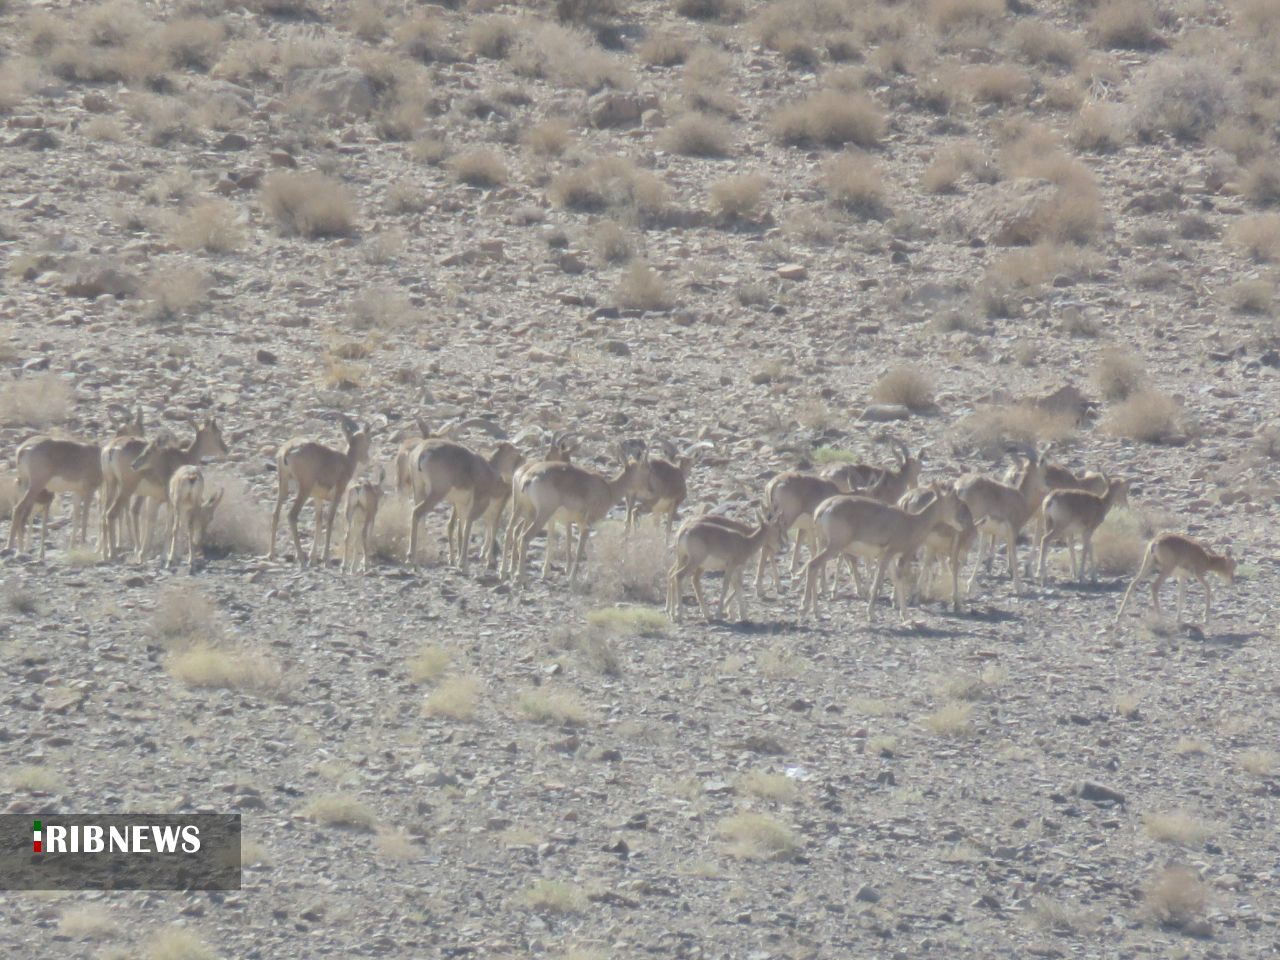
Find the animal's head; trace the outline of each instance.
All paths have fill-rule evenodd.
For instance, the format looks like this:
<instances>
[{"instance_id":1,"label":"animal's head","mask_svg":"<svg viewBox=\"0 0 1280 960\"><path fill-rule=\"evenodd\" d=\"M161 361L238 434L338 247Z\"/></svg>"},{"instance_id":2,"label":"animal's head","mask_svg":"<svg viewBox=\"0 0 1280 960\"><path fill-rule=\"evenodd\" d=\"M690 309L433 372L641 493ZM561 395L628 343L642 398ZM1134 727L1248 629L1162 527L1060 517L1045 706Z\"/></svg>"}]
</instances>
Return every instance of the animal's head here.
<instances>
[{"instance_id":1,"label":"animal's head","mask_svg":"<svg viewBox=\"0 0 1280 960\"><path fill-rule=\"evenodd\" d=\"M1237 566L1237 559L1234 555L1230 547L1227 547L1221 557L1218 566L1218 571L1222 574L1229 584L1234 584L1234 580Z\"/></svg>"},{"instance_id":2,"label":"animal's head","mask_svg":"<svg viewBox=\"0 0 1280 960\"><path fill-rule=\"evenodd\" d=\"M222 431L215 418L211 416L205 419L199 426L196 433L196 453L200 456L225 456L230 452L223 438Z\"/></svg>"},{"instance_id":3,"label":"animal's head","mask_svg":"<svg viewBox=\"0 0 1280 960\"><path fill-rule=\"evenodd\" d=\"M371 436L368 425L362 425L344 415L340 419L340 425L348 445L348 450L357 463L367 462L369 456Z\"/></svg>"}]
</instances>

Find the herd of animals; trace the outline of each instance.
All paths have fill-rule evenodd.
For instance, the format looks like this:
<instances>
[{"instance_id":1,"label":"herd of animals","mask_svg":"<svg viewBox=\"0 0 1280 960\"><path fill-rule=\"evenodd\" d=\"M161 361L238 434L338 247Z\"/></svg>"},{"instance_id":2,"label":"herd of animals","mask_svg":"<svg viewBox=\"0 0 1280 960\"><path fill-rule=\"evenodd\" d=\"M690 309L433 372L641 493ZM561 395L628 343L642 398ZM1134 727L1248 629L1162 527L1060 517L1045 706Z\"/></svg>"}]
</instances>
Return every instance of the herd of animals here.
<instances>
[{"instance_id":1,"label":"herd of animals","mask_svg":"<svg viewBox=\"0 0 1280 960\"><path fill-rule=\"evenodd\" d=\"M426 515L443 501L452 507L446 531L449 562L466 571L475 521L484 526L481 560L518 584L525 583L530 541L546 531L542 576L550 571L556 523L565 526L565 563L571 583L581 570L591 529L622 503L629 531L647 511L675 538L675 558L667 577L667 613L681 619L683 585L690 580L701 614L710 620L700 581L705 570L724 574L715 616L734 610L745 619L744 570L754 558L756 596L763 598L767 571L781 588L777 556L794 530L790 571L802 586L800 615L816 614L819 593L835 598L841 564L850 572L872 618L885 573L891 573L899 614L905 618L909 596L939 569L949 571L953 609L961 610L961 571L975 543L980 548L964 593L993 562L996 540L1004 542L1009 576L1019 589L1018 539L1029 527L1042 583L1051 544L1066 543L1074 577L1097 576L1091 538L1112 508L1127 503L1127 481L1096 472L1076 473L1048 460L1044 451L1028 445L1010 446L1015 463L1001 479L979 476L919 485L924 450L914 454L898 439L894 466L839 462L819 473L786 471L770 479L750 521L735 519L719 506L676 524L691 471L710 443L703 441L678 452L671 443L615 442L618 471L610 476L571 461L579 441L571 435L532 428L510 438L491 421L472 417L435 433L419 419L418 434L402 440L394 458L394 487L412 500L407 562L418 562L418 531ZM148 557L161 505L169 507L167 565L174 566L180 536L185 535L190 572L223 491L209 493L202 461L229 454L216 418L205 418L189 442L180 444L167 430L146 440L141 410L120 417L115 436L101 445L42 435L29 438L16 450L17 493L6 550L25 551L27 524L37 507L42 513L38 555L43 560L50 507L56 492L73 495L71 543L87 544L90 507L100 497L98 547L105 561L117 556L129 541L137 563ZM287 517L297 563L327 566L336 516L341 508L346 523L341 570L367 572L372 527L384 494L385 469L362 470L370 456L372 429L340 415L345 450L312 438L290 438L277 452L278 493L271 522L268 558L274 560L281 509L296 489ZM1138 582L1154 571L1153 600L1159 613L1159 589L1169 576L1179 579L1178 618L1183 612L1187 577L1204 585L1206 624L1212 599L1210 572L1233 582L1236 559L1180 533L1164 532L1153 538L1116 617L1123 613ZM302 549L297 520L308 499L315 507L316 527L309 554ZM482 429L498 442L487 457L457 437L466 429ZM545 446L539 458L527 459L517 444L539 434ZM874 564L874 582L864 591L858 562ZM922 556L915 584L908 582L917 554ZM828 591L826 570L833 559L838 564ZM499 530L509 510L499 558Z\"/></svg>"}]
</instances>

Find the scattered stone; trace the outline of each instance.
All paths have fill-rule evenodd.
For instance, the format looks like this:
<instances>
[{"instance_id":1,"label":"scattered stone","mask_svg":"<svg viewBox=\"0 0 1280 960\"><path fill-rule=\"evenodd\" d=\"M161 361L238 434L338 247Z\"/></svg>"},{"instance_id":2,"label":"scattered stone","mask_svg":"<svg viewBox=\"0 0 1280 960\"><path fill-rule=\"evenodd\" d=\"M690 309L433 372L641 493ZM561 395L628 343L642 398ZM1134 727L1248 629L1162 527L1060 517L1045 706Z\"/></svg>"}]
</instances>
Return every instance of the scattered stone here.
<instances>
[{"instance_id":1,"label":"scattered stone","mask_svg":"<svg viewBox=\"0 0 1280 960\"><path fill-rule=\"evenodd\" d=\"M1121 806L1125 806L1125 797L1121 792L1099 783L1092 781L1083 781L1075 793L1082 799L1097 803L1117 804Z\"/></svg>"},{"instance_id":2,"label":"scattered stone","mask_svg":"<svg viewBox=\"0 0 1280 960\"><path fill-rule=\"evenodd\" d=\"M796 281L806 279L808 275L807 268L802 265L793 263L784 265L777 268L776 275L783 279Z\"/></svg>"},{"instance_id":3,"label":"scattered stone","mask_svg":"<svg viewBox=\"0 0 1280 960\"><path fill-rule=\"evenodd\" d=\"M904 405L896 404L871 404L864 409L859 419L874 422L887 422L905 420L911 417L911 410Z\"/></svg>"}]
</instances>

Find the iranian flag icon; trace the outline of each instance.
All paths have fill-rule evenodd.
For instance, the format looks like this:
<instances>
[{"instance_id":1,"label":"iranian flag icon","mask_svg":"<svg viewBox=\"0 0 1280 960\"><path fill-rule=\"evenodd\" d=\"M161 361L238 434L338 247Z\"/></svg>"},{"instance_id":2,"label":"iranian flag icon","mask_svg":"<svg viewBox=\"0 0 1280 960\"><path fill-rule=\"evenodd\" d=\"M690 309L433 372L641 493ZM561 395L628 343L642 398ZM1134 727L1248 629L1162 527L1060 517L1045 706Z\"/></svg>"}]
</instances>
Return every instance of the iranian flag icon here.
<instances>
[{"instance_id":1,"label":"iranian flag icon","mask_svg":"<svg viewBox=\"0 0 1280 960\"><path fill-rule=\"evenodd\" d=\"M38 853L42 852L42 822L35 819L33 829L33 852Z\"/></svg>"}]
</instances>

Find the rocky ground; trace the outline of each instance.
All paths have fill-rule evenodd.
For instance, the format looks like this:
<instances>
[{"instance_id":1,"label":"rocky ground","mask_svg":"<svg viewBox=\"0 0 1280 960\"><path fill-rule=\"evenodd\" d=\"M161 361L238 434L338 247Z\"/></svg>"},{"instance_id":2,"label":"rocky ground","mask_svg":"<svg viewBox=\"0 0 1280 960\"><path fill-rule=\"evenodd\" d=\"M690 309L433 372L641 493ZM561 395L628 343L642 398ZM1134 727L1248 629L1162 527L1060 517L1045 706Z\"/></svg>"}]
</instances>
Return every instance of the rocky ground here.
<instances>
[{"instance_id":1,"label":"rocky ground","mask_svg":"<svg viewBox=\"0 0 1280 960\"><path fill-rule=\"evenodd\" d=\"M217 415L232 451L208 473L225 492L208 561L192 576L69 548L69 510L55 511L48 557L0 557L0 778L7 812L220 810L245 816L245 885L237 894L0 894L0 947L10 956L120 958L419 957L1264 956L1280 949L1276 640L1277 366L1273 262L1280 257L1274 75L1280 8L1268 2L1085 5L948 0L902 4L669 2L409 6L375 2L9 3L0 3L0 359L0 449L41 431L105 440L118 404L183 437L196 417ZM507 430L572 428L586 438L578 460L606 467L613 438L709 439L684 512L728 502L743 516L772 474L849 455L887 461L881 430L927 449L925 479L1000 472L1006 441L1053 441L1058 460L1132 478L1131 503L1103 527L1098 585L1068 584L1061 562L1044 588L981 575L963 614L930 597L901 626L886 605L872 626L849 594L803 625L793 584L751 605L749 623L667 625L660 614L668 554L660 531L598 530L584 584L570 590L560 569L524 590L443 563L443 513L428 518L429 564L402 567L406 505L390 496L378 524L379 561L364 579L264 560L279 443L297 434L339 443L338 412L372 424L376 461L387 463L414 421L484 415ZM1145 537L1163 526L1186 530L1240 557L1236 585L1219 588L1207 630L1139 610L1112 624ZM1070 385L1073 403L1036 403Z\"/></svg>"}]
</instances>

